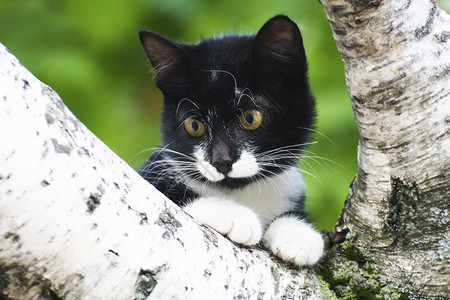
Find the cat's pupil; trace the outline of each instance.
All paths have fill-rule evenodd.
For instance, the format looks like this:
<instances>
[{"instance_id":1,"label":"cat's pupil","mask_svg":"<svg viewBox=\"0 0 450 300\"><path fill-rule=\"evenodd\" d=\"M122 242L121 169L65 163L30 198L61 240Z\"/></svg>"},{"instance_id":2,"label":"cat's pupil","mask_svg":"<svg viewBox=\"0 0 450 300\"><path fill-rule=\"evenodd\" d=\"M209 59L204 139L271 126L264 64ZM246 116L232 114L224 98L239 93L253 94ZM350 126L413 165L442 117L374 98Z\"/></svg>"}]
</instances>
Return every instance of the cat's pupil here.
<instances>
[{"instance_id":1,"label":"cat's pupil","mask_svg":"<svg viewBox=\"0 0 450 300\"><path fill-rule=\"evenodd\" d=\"M254 118L252 114L251 113L247 113L245 117L245 119L248 124L252 124L254 122Z\"/></svg>"},{"instance_id":2,"label":"cat's pupil","mask_svg":"<svg viewBox=\"0 0 450 300\"><path fill-rule=\"evenodd\" d=\"M199 130L199 125L197 121L195 120L193 120L191 124L192 129L196 132Z\"/></svg>"}]
</instances>

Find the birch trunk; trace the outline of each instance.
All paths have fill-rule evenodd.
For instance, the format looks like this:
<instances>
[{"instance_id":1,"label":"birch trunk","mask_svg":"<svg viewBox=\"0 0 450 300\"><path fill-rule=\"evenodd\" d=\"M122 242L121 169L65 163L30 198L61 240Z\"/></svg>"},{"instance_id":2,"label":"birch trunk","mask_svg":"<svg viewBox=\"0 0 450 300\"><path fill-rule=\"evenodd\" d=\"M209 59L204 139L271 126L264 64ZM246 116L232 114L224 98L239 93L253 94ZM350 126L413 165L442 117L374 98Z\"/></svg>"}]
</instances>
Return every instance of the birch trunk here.
<instances>
[{"instance_id":1,"label":"birch trunk","mask_svg":"<svg viewBox=\"0 0 450 300\"><path fill-rule=\"evenodd\" d=\"M344 209L338 223L331 236L336 244L328 254L329 260L324 264L323 274L337 295L354 297L368 295L410 299L415 298L442 299L450 295L450 232L449 228L450 158L450 16L439 8L436 0L322 0L336 42L345 66L346 81L360 137L357 162L358 173L351 185ZM400 288L392 293L391 287Z\"/></svg>"},{"instance_id":2,"label":"birch trunk","mask_svg":"<svg viewBox=\"0 0 450 300\"><path fill-rule=\"evenodd\" d=\"M222 236L198 224L143 179L81 124L64 105L56 93L33 77L0 43L0 299L210 299L218 296L224 299L319 299L318 282L311 269L294 270L259 248L240 248Z\"/></svg>"}]
</instances>

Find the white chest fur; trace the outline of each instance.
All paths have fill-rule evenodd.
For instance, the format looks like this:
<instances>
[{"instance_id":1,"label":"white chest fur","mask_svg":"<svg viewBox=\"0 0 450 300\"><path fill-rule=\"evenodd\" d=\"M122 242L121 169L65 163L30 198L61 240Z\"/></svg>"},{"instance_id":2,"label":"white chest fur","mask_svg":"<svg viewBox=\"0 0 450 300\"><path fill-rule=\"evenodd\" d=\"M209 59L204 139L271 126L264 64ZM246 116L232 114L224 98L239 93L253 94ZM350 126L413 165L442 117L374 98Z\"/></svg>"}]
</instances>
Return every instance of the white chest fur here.
<instances>
[{"instance_id":1,"label":"white chest fur","mask_svg":"<svg viewBox=\"0 0 450 300\"><path fill-rule=\"evenodd\" d=\"M243 188L230 190L226 189L218 189L199 182L190 180L185 183L202 197L214 197L225 198L231 201L245 206L253 210L257 215L263 225L266 226L269 222L282 213L293 209L294 205L293 199L297 198L303 193L304 187L304 182L300 171L296 167L292 167L277 175L273 175L250 184Z\"/></svg>"}]
</instances>

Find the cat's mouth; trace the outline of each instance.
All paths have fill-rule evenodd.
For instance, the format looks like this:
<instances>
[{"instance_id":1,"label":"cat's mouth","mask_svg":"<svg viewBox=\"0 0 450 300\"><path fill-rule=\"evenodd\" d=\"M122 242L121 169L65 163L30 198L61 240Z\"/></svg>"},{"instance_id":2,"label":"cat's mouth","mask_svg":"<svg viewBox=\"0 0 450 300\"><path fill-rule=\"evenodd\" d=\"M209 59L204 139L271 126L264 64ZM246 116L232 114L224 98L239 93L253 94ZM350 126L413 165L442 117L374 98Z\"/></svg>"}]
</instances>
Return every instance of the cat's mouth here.
<instances>
[{"instance_id":1,"label":"cat's mouth","mask_svg":"<svg viewBox=\"0 0 450 300\"><path fill-rule=\"evenodd\" d=\"M260 167L254 155L246 150L242 151L238 159L234 163L228 162L216 162L213 164L205 160L205 152L201 149L197 149L194 154L197 161L196 165L197 169L202 175L206 179L212 182L218 182L222 181L227 178L233 179L248 178L253 177L259 173Z\"/></svg>"}]
</instances>

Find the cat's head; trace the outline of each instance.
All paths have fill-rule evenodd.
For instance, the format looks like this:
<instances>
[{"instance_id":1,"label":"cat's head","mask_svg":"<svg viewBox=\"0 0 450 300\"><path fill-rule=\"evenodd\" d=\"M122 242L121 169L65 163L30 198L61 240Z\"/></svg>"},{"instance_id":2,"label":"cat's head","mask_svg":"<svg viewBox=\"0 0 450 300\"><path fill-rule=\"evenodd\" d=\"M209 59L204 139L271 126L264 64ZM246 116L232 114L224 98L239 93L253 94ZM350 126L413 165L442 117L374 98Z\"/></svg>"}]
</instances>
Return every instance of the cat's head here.
<instances>
[{"instance_id":1,"label":"cat's head","mask_svg":"<svg viewBox=\"0 0 450 300\"><path fill-rule=\"evenodd\" d=\"M151 31L140 31L140 39L155 70L155 82L164 95L162 119L163 146L167 155L186 177L228 188L239 188L261 177L270 176L296 164L307 143L315 115L314 104L307 81L307 64L300 31L295 23L285 16L277 16L266 22L256 35L248 36L231 35L203 40L196 44L175 43Z\"/></svg>"}]
</instances>

